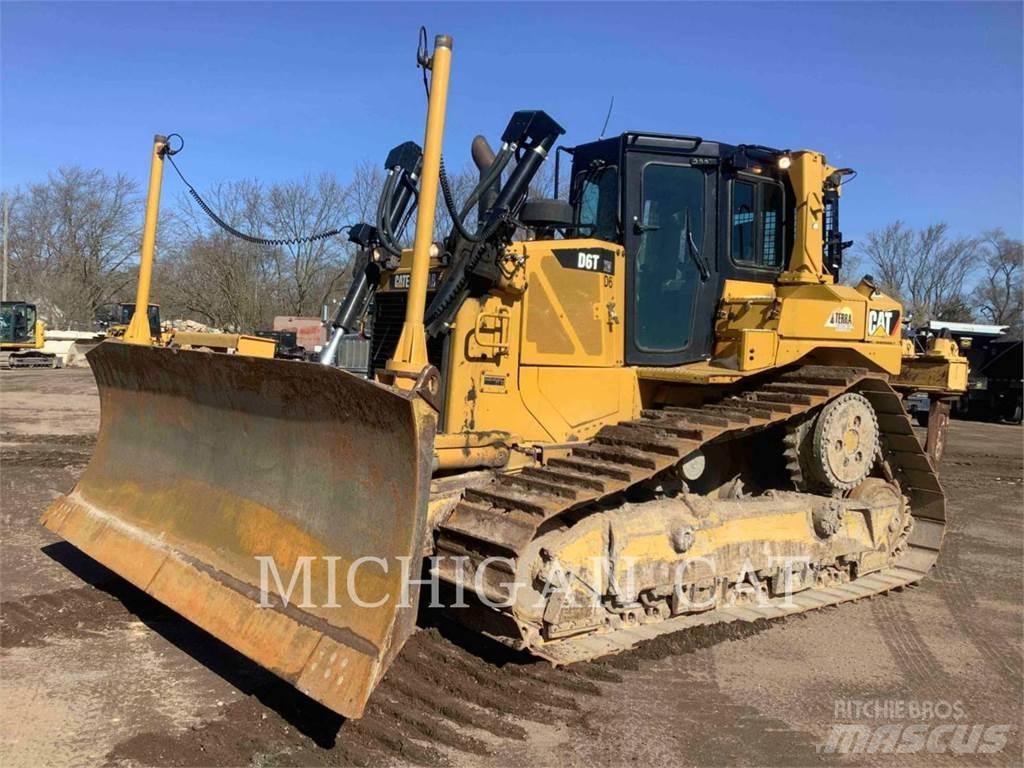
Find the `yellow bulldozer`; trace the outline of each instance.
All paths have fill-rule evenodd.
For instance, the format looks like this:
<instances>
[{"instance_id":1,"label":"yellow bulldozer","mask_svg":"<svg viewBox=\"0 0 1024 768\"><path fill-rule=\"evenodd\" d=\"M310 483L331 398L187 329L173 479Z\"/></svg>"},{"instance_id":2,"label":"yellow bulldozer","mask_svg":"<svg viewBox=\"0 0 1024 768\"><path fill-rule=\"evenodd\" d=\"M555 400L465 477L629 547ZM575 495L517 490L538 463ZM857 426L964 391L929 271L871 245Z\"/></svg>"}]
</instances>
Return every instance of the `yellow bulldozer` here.
<instances>
[{"instance_id":1,"label":"yellow bulldozer","mask_svg":"<svg viewBox=\"0 0 1024 768\"><path fill-rule=\"evenodd\" d=\"M101 426L92 460L74 489L44 512L45 525L149 594L333 710L356 718L410 633L428 596L455 620L509 646L562 665L622 651L659 635L714 623L769 619L861 598L919 581L935 562L944 530L944 495L935 471L944 418L931 419L928 453L912 430L900 393L930 387L936 412L966 384L966 363L953 346L937 346L921 359L903 355L900 305L865 277L854 288L840 283L844 243L839 226L839 197L850 170L830 166L822 154L639 131L555 150L563 127L541 110L515 112L495 153L481 138L473 143L480 184L462 205L453 200L441 158L452 44L443 34L420 62L430 74L425 142L400 144L390 155L376 219L348 233L361 247L358 270L318 364L154 346L140 316L138 335L103 342L89 356L101 396ZM551 152L570 162L568 199L527 200L529 185ZM147 214L142 262L152 259L159 180ZM452 218L451 232L432 232L439 195ZM416 214L413 248L400 247L402 223ZM158 139L152 159L156 179L167 147Z\"/></svg>"}]
</instances>

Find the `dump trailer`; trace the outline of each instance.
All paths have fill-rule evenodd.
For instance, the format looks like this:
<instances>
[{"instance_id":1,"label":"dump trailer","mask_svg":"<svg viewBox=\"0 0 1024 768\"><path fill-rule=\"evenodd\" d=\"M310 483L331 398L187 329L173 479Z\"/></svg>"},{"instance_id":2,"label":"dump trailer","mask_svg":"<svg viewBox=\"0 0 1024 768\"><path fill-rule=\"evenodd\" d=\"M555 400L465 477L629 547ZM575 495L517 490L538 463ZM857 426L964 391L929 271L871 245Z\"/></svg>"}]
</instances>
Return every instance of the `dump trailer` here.
<instances>
[{"instance_id":1,"label":"dump trailer","mask_svg":"<svg viewBox=\"0 0 1024 768\"><path fill-rule=\"evenodd\" d=\"M715 141L695 136L635 131L557 151L570 160L568 200L527 200L527 190L564 129L544 111L516 111L493 152L481 138L473 143L481 180L467 201L454 201L440 161L452 40L442 35L420 63L431 72L425 144L402 143L390 154L377 216L348 234L360 247L359 268L319 362L293 362L107 340L89 354L101 398L101 426L92 460L76 486L44 512L45 525L149 594L333 710L355 718L416 625L421 581L453 619L501 643L562 665L618 652L662 634L715 623L771 619L878 594L921 580L936 561L945 522L945 500L932 460L915 435L900 397L910 366L900 341L901 307L866 277L853 288L841 283L840 193L850 170L831 167L822 153ZM954 348L933 351L927 374L951 395L966 383L966 364ZM439 194L454 223L448 233L432 232ZM413 248L401 247L403 222L415 216ZM338 366L356 358L366 360L362 376Z\"/></svg>"},{"instance_id":2,"label":"dump trailer","mask_svg":"<svg viewBox=\"0 0 1024 768\"><path fill-rule=\"evenodd\" d=\"M36 305L21 301L3 301L0 305L0 368L60 368L60 359L54 354L43 351L45 340L45 325L38 318Z\"/></svg>"}]
</instances>

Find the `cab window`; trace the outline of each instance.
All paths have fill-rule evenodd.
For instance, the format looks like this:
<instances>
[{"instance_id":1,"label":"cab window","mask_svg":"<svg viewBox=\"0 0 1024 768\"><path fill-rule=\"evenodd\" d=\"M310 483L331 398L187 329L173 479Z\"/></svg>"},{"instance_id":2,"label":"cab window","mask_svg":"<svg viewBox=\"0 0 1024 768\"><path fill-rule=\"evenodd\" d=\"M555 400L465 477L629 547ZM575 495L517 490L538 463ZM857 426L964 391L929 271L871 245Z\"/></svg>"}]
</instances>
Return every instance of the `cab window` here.
<instances>
[{"instance_id":1,"label":"cab window","mask_svg":"<svg viewBox=\"0 0 1024 768\"><path fill-rule=\"evenodd\" d=\"M34 336L36 320L36 311L34 306L16 302L4 302L0 311L0 340L13 343L21 343L31 340Z\"/></svg>"},{"instance_id":2,"label":"cab window","mask_svg":"<svg viewBox=\"0 0 1024 768\"><path fill-rule=\"evenodd\" d=\"M784 212L785 198L782 186L773 180L751 181L737 179L732 182L730 217L730 255L734 263L743 266L768 269L782 269L785 251L784 236Z\"/></svg>"},{"instance_id":3,"label":"cab window","mask_svg":"<svg viewBox=\"0 0 1024 768\"><path fill-rule=\"evenodd\" d=\"M782 187L777 184L762 184L761 231L760 265L777 269L783 267L783 240L784 198Z\"/></svg>"},{"instance_id":4,"label":"cab window","mask_svg":"<svg viewBox=\"0 0 1024 768\"><path fill-rule=\"evenodd\" d=\"M635 289L634 305L635 309L634 343L641 351L662 352L682 351L690 344L694 310L702 279L699 266L703 262L705 174L700 170L689 166L649 163L642 172L641 216L635 224L640 240L634 259Z\"/></svg>"},{"instance_id":5,"label":"cab window","mask_svg":"<svg viewBox=\"0 0 1024 768\"><path fill-rule=\"evenodd\" d=\"M753 262L755 251L755 225L756 189L754 184L739 181L733 183L732 208L731 255L733 260L739 262Z\"/></svg>"},{"instance_id":6,"label":"cab window","mask_svg":"<svg viewBox=\"0 0 1024 768\"><path fill-rule=\"evenodd\" d=\"M616 166L606 166L597 170L588 170L580 174L576 205L578 230L580 237L589 237L612 242L618 242L618 195L619 191L618 170Z\"/></svg>"}]
</instances>

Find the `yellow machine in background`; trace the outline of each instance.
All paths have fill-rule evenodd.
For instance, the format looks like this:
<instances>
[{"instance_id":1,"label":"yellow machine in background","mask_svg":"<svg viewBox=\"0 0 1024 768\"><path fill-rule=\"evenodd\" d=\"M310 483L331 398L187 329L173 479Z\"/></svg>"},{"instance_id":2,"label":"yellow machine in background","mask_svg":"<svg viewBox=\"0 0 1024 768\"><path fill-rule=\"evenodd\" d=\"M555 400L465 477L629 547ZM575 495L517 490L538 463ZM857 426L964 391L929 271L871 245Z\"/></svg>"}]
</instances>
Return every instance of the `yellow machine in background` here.
<instances>
[{"instance_id":1,"label":"yellow machine in background","mask_svg":"<svg viewBox=\"0 0 1024 768\"><path fill-rule=\"evenodd\" d=\"M274 343L258 336L242 334L205 331L183 331L172 328L163 329L161 322L159 304L148 304L147 320L151 343L158 346L236 353L251 356L267 358L274 357ZM114 306L113 321L107 327L107 336L112 339L123 341L135 314L135 305L130 303L122 303Z\"/></svg>"},{"instance_id":2,"label":"yellow machine in background","mask_svg":"<svg viewBox=\"0 0 1024 768\"><path fill-rule=\"evenodd\" d=\"M11 368L60 368L60 361L56 355L42 351L45 341L45 326L38 318L35 304L18 301L4 301L0 307L0 367Z\"/></svg>"},{"instance_id":3,"label":"yellow machine in background","mask_svg":"<svg viewBox=\"0 0 1024 768\"><path fill-rule=\"evenodd\" d=\"M356 718L416 623L417 582L425 565L456 597L453 618L497 640L561 664L592 658L695 625L772 618L883 592L922 579L936 559L944 527L944 494L903 408L900 387L918 388L918 361L906 359L900 336L900 305L864 278L853 288L839 283L844 244L839 228L839 195L848 170L830 167L821 153L721 143L692 136L634 132L565 149L571 159L569 200L526 200L527 189L564 129L543 111L515 112L495 153L479 138L473 145L481 182L461 207L453 199L440 163L451 39L441 35L420 62L432 72L424 149L406 141L391 152L376 221L353 227L349 237L361 247L359 268L318 365L152 346L137 313L124 343L107 341L90 354L104 413L95 453L76 488L47 509L43 523L125 578L335 711ZM928 365L938 398L962 388L963 361L953 349L936 349ZM265 594L270 564L283 578L303 581L302 599ZM151 184L143 251L151 259L159 185ZM439 192L453 221L452 231L436 239L432 230ZM401 248L402 225L417 205L414 247ZM147 306L148 278L144 269L136 306ZM153 157L155 179L163 158L159 136Z\"/></svg>"},{"instance_id":4,"label":"yellow machine in background","mask_svg":"<svg viewBox=\"0 0 1024 768\"><path fill-rule=\"evenodd\" d=\"M109 307L104 307L98 315L97 320L101 325L105 325L106 334L112 338L123 338L129 327L135 312L135 305L131 303L120 303ZM159 304L149 304L147 310L147 319L150 337L153 343L160 344L165 343L161 324Z\"/></svg>"}]
</instances>

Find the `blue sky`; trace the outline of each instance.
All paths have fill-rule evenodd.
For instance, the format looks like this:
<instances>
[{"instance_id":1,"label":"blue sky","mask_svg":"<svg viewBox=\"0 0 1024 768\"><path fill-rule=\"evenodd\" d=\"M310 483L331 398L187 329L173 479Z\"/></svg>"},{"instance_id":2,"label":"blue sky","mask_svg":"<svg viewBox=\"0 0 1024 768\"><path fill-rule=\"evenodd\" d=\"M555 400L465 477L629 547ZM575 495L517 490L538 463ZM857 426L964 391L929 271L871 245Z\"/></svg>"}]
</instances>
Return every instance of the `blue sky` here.
<instances>
[{"instance_id":1,"label":"blue sky","mask_svg":"<svg viewBox=\"0 0 1024 768\"><path fill-rule=\"evenodd\" d=\"M856 237L899 216L917 226L943 219L964 234L1000 225L1019 238L1024 227L1022 192L1022 7L1021 3L757 4L393 4L205 3L75 4L5 2L2 7L2 184L6 188L38 180L63 163L123 172L144 181L152 134L177 131L189 142L180 163L200 190L213 181L247 177L273 181L330 169L344 178L362 158L381 163L389 147L405 139L422 140L424 96L414 58L418 25L455 36L446 156L456 168L467 158L470 138L479 131L495 140L515 108L544 108L567 128L567 145L597 137L611 96L616 98L608 133L631 129L698 134L710 139L823 150L834 164L854 166L860 175L845 191L844 230ZM180 193L178 179L167 176L165 195Z\"/></svg>"}]
</instances>

